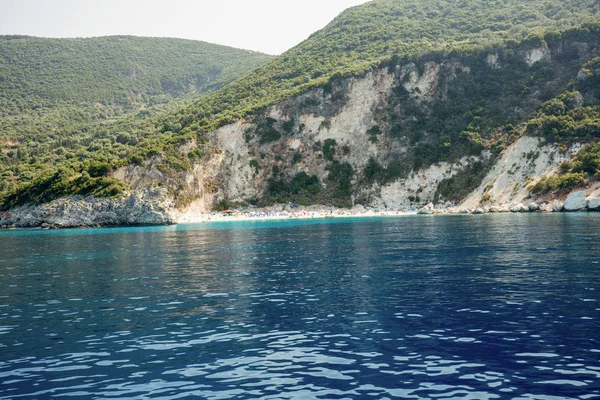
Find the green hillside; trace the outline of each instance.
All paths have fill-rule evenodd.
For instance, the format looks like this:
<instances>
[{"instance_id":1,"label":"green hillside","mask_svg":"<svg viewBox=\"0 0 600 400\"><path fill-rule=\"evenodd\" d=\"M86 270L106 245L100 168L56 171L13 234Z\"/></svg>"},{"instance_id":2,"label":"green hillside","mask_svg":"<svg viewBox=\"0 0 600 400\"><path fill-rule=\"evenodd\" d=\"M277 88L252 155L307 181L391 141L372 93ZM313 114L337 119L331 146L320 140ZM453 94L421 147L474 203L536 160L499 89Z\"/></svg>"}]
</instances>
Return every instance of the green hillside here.
<instances>
[{"instance_id":1,"label":"green hillside","mask_svg":"<svg viewBox=\"0 0 600 400\"><path fill-rule=\"evenodd\" d=\"M273 57L264 54L196 41L177 39L122 36L81 39L53 39L19 36L0 36L0 196L58 165L86 159L103 149L117 157L122 155L110 144L115 143L125 148L133 147L152 127L146 126L149 118L217 89L249 72Z\"/></svg>"},{"instance_id":2,"label":"green hillside","mask_svg":"<svg viewBox=\"0 0 600 400\"><path fill-rule=\"evenodd\" d=\"M202 147L187 154L181 154L175 149L178 144L195 138L199 144L207 141L206 134L218 127L240 118L251 119L267 106L319 86L327 90L343 77L362 75L375 67L454 55L475 54L485 49L504 49L560 39L564 30L572 37L597 36L600 0L539 0L535 1L513 0L375 0L363 5L346 10L327 26L302 43L251 73L217 91L188 104L175 107L166 114L142 116L109 124L94 125L94 135L66 135L66 130L56 136L63 138L44 150L26 151L14 140L11 149L5 148L1 174L7 178L0 188L0 200L3 195L5 207L28 201L44 202L62 195L77 193L81 194L112 195L123 189L122 184L104 176L110 169L130 163L138 163L155 154L163 154L164 168L176 170L189 168L192 162L202 156ZM52 162L52 166L42 165L31 154L46 154L44 160ZM519 76L525 75L528 71L519 71ZM30 143L30 148L36 148L37 143Z\"/></svg>"},{"instance_id":3,"label":"green hillside","mask_svg":"<svg viewBox=\"0 0 600 400\"><path fill-rule=\"evenodd\" d=\"M268 55L191 40L121 36L81 39L54 39L18 36L0 36L0 112L3 116L21 112L60 105L85 105L82 103L99 103L105 106L120 106L126 109L158 100L154 96L178 96L193 91L201 93L213 90L240 77L270 59Z\"/></svg>"},{"instance_id":4,"label":"green hillside","mask_svg":"<svg viewBox=\"0 0 600 400\"><path fill-rule=\"evenodd\" d=\"M199 122L199 127L211 129L217 124L241 117L260 108L300 93L313 86L326 84L331 77L359 75L385 60L415 59L422 55L436 51L446 53L456 50L467 50L544 37L549 32L558 32L589 22L597 22L600 9L600 0L538 0L534 1L512 0L375 0L360 6L348 9L323 29L315 33L308 39L244 78L174 115L173 120L184 120L184 127ZM211 119L212 124L206 124L205 118Z\"/></svg>"}]
</instances>

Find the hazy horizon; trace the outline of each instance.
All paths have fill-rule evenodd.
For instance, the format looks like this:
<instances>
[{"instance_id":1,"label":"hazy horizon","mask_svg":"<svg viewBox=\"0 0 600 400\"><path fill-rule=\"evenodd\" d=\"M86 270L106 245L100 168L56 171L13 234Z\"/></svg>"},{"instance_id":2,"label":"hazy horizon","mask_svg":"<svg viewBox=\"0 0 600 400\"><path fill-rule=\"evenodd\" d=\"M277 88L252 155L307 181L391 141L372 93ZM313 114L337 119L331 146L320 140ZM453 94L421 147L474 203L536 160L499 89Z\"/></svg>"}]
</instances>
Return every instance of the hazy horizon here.
<instances>
[{"instance_id":1,"label":"hazy horizon","mask_svg":"<svg viewBox=\"0 0 600 400\"><path fill-rule=\"evenodd\" d=\"M364 3L368 0L330 0L326 1L308 0L300 2L286 2L271 0L244 1L240 0L228 0L217 3L210 1L173 0L168 2L156 0L90 0L83 2L76 0L0 0L0 6L3 11L0 15L0 35L22 35L53 38L81 38L118 35L177 38L196 40L271 54L280 54L304 40L313 33L322 28L346 8Z\"/></svg>"}]
</instances>

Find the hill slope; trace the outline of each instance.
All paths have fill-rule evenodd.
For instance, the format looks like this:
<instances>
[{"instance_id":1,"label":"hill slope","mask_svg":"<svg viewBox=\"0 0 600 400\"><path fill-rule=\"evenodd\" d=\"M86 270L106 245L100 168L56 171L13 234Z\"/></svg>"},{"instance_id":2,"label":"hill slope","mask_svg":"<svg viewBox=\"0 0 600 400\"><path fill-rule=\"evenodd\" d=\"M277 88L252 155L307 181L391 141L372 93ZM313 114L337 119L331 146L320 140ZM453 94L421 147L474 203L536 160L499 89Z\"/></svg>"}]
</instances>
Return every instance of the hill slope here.
<instances>
[{"instance_id":1,"label":"hill slope","mask_svg":"<svg viewBox=\"0 0 600 400\"><path fill-rule=\"evenodd\" d=\"M73 105L98 102L106 106L117 105L126 109L149 102L153 96L168 95L175 97L192 91L201 93L214 90L236 79L272 58L263 54L190 40L123 36L103 37L84 39L56 39L14 36L0 36L0 114L5 115L64 104Z\"/></svg>"},{"instance_id":2,"label":"hill slope","mask_svg":"<svg viewBox=\"0 0 600 400\"><path fill-rule=\"evenodd\" d=\"M18 36L0 36L0 177L0 196L7 191L70 159L87 159L99 149L103 149L119 157L118 149L112 149L112 143L134 146L145 130L145 119L219 88L249 72L273 57L264 54L196 41L178 39L120 36L83 39L53 39Z\"/></svg>"},{"instance_id":3,"label":"hill slope","mask_svg":"<svg viewBox=\"0 0 600 400\"><path fill-rule=\"evenodd\" d=\"M469 50L529 39L535 40L550 32L557 32L589 22L597 21L600 5L598 0L572 0L564 1L550 0L532 1L510 0L475 0L458 2L446 0L376 0L347 10L308 39L244 78L173 116L189 125L207 118L214 121L243 117L248 113L301 93L312 87L326 84L331 77L356 76L387 60L415 59L425 54L435 52L448 53L454 50ZM211 130L215 125L206 125Z\"/></svg>"}]
</instances>

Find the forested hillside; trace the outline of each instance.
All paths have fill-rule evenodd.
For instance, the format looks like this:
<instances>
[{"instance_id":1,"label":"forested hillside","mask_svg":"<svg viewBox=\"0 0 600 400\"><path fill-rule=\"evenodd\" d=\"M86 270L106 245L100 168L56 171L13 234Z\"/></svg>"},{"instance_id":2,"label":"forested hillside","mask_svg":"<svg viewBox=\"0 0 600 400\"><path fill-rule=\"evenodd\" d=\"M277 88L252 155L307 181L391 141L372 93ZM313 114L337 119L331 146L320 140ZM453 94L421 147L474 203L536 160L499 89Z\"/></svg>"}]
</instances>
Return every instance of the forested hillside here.
<instances>
[{"instance_id":1,"label":"forested hillside","mask_svg":"<svg viewBox=\"0 0 600 400\"><path fill-rule=\"evenodd\" d=\"M513 60L511 55L530 45L559 46L562 40L596 40L600 0L547 0L533 1L511 0L376 0L346 11L307 40L249 74L215 92L188 104L173 106L171 112L155 117L148 115L115 124L94 125L94 134L72 143L72 136L56 134L63 140L44 150L45 155L51 150L51 166L41 165L28 156L16 138L6 140L1 174L6 178L0 192L6 207L29 201L42 202L70 194L115 195L127 186L107 176L115 168L129 164L140 164L149 157L158 155L164 171L181 171L189 169L204 156L210 133L219 127L240 119L252 122L266 107L320 87L329 96L334 96L339 82L350 76L360 76L377 67L393 67L415 63L421 69L427 60L440 60L501 51L518 69L512 72L504 70L494 75L492 85L488 87L484 68L461 78L475 90L476 98L460 91L452 93L452 103L442 103L444 108L434 107L417 115L406 114L406 121L427 120L433 111L434 118L420 127L415 123L395 124L425 140L414 142L427 150L421 157L418 152L412 166L426 165L449 158L444 149L450 146L456 153L461 147L452 147L452 140L459 138L467 128L484 127L489 133L505 124L532 117L537 103L551 98L563 90L568 75L580 60L575 57L572 64L563 62L565 75L552 71L552 66L540 66L531 74L524 63ZM174 92L199 80L191 78L172 85L158 85ZM381 128L387 135L394 132L394 121L386 121L384 116ZM497 107L487 108L499 91L505 98ZM507 77L516 77L515 83L503 92L502 81ZM189 151L181 152L179 146L191 142L196 146ZM522 111L505 113L501 107L516 107ZM157 80L149 80L147 88L156 88ZM444 131L445 122L452 122L448 132ZM517 104L522 99L528 99L523 108ZM310 112L318 102L305 107ZM528 93L541 88L546 92ZM462 113L453 120L451 113ZM126 68L131 77L137 74ZM399 100L407 96L398 92ZM36 124L42 119L34 117Z\"/></svg>"},{"instance_id":2,"label":"forested hillside","mask_svg":"<svg viewBox=\"0 0 600 400\"><path fill-rule=\"evenodd\" d=\"M331 77L358 76L381 62L392 59L396 61L417 59L422 55L435 52L445 54L455 51L473 51L477 49L520 42L526 39L539 40L552 32L556 33L589 22L596 22L600 6L599 0L547 0L533 1L511 0L468 0L460 1L438 0L376 0L360 6L348 9L323 29L315 33L308 39L261 68L230 86L175 114L169 121L179 121L197 131L195 124L210 129L223 121L241 117L252 111L300 93L316 85L325 85ZM214 124L206 124L205 118L211 120Z\"/></svg>"},{"instance_id":3,"label":"forested hillside","mask_svg":"<svg viewBox=\"0 0 600 400\"><path fill-rule=\"evenodd\" d=\"M0 112L2 116L62 105L84 105L88 103L98 103L104 106L118 106L127 109L143 104L158 102L193 91L202 93L216 89L238 78L268 60L271 56L192 40L120 36L83 39L54 39L19 36L0 36ZM154 96L166 96L161 101Z\"/></svg>"},{"instance_id":4,"label":"forested hillside","mask_svg":"<svg viewBox=\"0 0 600 400\"><path fill-rule=\"evenodd\" d=\"M115 153L119 158L119 150L112 145L134 146L149 128L145 127L148 118L215 90L240 77L272 58L264 54L191 40L121 36L84 39L53 39L19 36L0 36L0 177L0 196L7 191L61 164L88 159L101 149Z\"/></svg>"}]
</instances>

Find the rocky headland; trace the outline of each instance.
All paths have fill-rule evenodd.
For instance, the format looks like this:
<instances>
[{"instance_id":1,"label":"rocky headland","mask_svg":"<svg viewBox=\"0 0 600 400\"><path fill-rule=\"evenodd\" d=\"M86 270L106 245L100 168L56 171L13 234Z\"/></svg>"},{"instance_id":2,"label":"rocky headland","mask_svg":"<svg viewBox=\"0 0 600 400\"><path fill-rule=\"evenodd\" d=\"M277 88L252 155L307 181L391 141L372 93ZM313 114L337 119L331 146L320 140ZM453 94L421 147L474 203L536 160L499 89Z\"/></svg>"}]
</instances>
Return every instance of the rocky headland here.
<instances>
[{"instance_id":1,"label":"rocky headland","mask_svg":"<svg viewBox=\"0 0 600 400\"><path fill-rule=\"evenodd\" d=\"M173 205L166 195L166 191L161 189L148 189L114 199L76 196L68 198L62 198L46 204L20 206L0 214L0 228L32 228L36 227L53 228L66 228L112 226L155 225L164 225L177 223L173 216Z\"/></svg>"}]
</instances>

